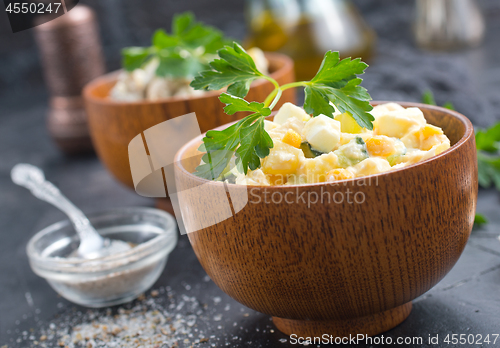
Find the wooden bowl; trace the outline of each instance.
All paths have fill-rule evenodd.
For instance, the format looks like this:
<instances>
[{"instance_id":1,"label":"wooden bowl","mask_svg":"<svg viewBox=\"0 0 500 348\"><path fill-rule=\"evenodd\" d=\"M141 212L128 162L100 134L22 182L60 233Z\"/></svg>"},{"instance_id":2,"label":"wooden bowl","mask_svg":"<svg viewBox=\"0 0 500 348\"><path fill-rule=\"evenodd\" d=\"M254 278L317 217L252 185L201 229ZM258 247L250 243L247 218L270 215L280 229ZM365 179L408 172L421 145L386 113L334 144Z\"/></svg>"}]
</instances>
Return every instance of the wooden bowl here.
<instances>
[{"instance_id":1,"label":"wooden bowl","mask_svg":"<svg viewBox=\"0 0 500 348\"><path fill-rule=\"evenodd\" d=\"M282 333L303 336L320 336L325 333L340 337L358 334L375 335L395 327L409 315L412 306L411 301L429 290L447 274L461 255L472 229L477 199L477 168L474 132L470 121L461 114L440 107L411 103L402 103L404 107L416 106L422 110L428 122L442 128L451 141L450 149L432 158L405 168L362 178L341 181L336 184L326 183L289 186L241 186L203 180L191 174L198 163L201 155L197 150L201 137L192 140L177 153L175 164L176 181L183 220L187 228L189 239L200 262L212 280L226 293L247 307L272 316L275 324ZM226 219L224 207L229 203L233 216ZM323 197L323 201L313 202L313 197ZM350 190L352 204L347 202Z\"/></svg>"},{"instance_id":2,"label":"wooden bowl","mask_svg":"<svg viewBox=\"0 0 500 348\"><path fill-rule=\"evenodd\" d=\"M128 144L133 138L147 129L159 123L195 111L201 132L204 132L230 122L240 119L246 115L245 113L237 113L233 115L226 115L223 110L224 105L218 100L219 91L209 92L201 96L187 97L174 97L157 101L124 102L111 100L108 94L116 82L119 72L114 72L98 78L90 82L84 89L83 93L87 109L89 126L93 144L100 159L109 171L120 181L129 187L134 188L130 169L128 153ZM266 53L269 64L270 75L281 84L289 83L294 81L294 72L293 61L287 56L274 53ZM254 101L263 101L268 94L275 88L268 80L258 80L253 83L246 99ZM278 103L278 107L287 102L295 102L296 98L294 90L286 90Z\"/></svg>"}]
</instances>

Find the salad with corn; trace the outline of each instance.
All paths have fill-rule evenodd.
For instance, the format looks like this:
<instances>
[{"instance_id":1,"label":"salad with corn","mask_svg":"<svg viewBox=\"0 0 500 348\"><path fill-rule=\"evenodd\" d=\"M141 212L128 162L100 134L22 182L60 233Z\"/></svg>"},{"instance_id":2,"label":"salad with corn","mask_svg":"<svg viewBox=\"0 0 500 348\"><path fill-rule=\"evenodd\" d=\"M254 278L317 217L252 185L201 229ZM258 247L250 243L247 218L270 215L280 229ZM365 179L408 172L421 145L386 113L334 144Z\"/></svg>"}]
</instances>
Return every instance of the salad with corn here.
<instances>
[{"instance_id":1,"label":"salad with corn","mask_svg":"<svg viewBox=\"0 0 500 348\"><path fill-rule=\"evenodd\" d=\"M301 108L288 102L279 109L272 122L265 120L265 129L275 143L268 156L262 159L260 168L245 173L237 166L233 165L228 167L219 178L236 184L265 186L270 185L290 185L325 182L332 182L380 173L407 166L432 157L450 148L450 141L440 128L427 123L421 110L415 107L405 108L395 102L375 106L371 112L374 117L373 130L362 129L348 113L336 112L333 119L324 115L312 117Z\"/></svg>"}]
</instances>

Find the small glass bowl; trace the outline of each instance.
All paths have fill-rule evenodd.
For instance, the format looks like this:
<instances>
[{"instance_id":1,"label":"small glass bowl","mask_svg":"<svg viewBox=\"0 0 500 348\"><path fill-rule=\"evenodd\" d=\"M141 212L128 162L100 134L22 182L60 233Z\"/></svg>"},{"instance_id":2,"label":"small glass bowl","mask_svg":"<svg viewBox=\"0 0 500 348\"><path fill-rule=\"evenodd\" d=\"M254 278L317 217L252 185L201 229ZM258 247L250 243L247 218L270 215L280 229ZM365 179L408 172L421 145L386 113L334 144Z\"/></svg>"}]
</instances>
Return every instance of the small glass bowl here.
<instances>
[{"instance_id":1,"label":"small glass bowl","mask_svg":"<svg viewBox=\"0 0 500 348\"><path fill-rule=\"evenodd\" d=\"M130 250L100 258L90 260L67 257L78 248L79 240L73 227L69 220L58 222L42 230L32 237L27 246L27 252L32 270L38 275L46 279L51 286L62 296L68 300L77 304L95 308L121 304L132 300L152 286L164 269L168 255L174 248L177 242L177 228L175 220L170 214L160 210L149 208L124 208L88 215L89 220L99 233L104 237L126 241L135 245Z\"/></svg>"}]
</instances>

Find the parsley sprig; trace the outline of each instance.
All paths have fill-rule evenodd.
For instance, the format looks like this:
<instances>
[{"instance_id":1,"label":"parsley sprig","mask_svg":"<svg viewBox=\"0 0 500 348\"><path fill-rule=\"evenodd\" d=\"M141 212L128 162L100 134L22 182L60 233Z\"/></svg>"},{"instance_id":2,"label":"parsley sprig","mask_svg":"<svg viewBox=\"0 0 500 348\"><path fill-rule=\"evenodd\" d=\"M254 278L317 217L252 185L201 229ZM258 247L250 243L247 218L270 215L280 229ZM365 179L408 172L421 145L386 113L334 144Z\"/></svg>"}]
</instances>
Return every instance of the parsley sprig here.
<instances>
[{"instance_id":1,"label":"parsley sprig","mask_svg":"<svg viewBox=\"0 0 500 348\"><path fill-rule=\"evenodd\" d=\"M476 140L478 167L478 177L479 185L486 188L493 186L500 191L500 123L496 123L496 124L484 130L476 130ZM476 214L474 222L475 226L481 226L487 223L488 221L482 214Z\"/></svg>"},{"instance_id":2,"label":"parsley sprig","mask_svg":"<svg viewBox=\"0 0 500 348\"><path fill-rule=\"evenodd\" d=\"M196 170L195 175L212 180L218 178L228 166L232 155L236 153L236 164L245 174L260 167L260 159L267 157L273 145L272 140L264 128L264 118L270 115L285 90L297 87L303 87L305 91L304 109L315 117L321 114L334 118L335 107L341 112L348 112L362 128L373 129L373 117L369 112L372 108L368 102L372 99L366 90L359 84L363 81L357 76L364 73L367 65L359 59L346 58L341 60L338 52L327 52L317 74L312 80L291 83L280 86L277 81L259 71L250 55L236 42L231 46L226 46L218 51L219 58L210 63L210 69L201 73L190 83L194 89L217 90L227 87L227 91L221 94L220 101L226 104L225 112L231 115L237 112L252 112L250 115L222 131L208 131L199 150L208 152L203 156L203 163ZM275 88L263 102L247 101L243 98L247 96L251 83L260 77L271 82Z\"/></svg>"},{"instance_id":3,"label":"parsley sprig","mask_svg":"<svg viewBox=\"0 0 500 348\"><path fill-rule=\"evenodd\" d=\"M153 59L158 60L159 64L156 70L156 75L163 77L171 77L175 78L182 77L191 79L200 72L209 68L208 63L216 57L217 51L230 42L223 35L221 31L196 21L194 15L187 11L186 13L175 15L172 24L172 33L168 34L165 30L160 29L155 32L152 38L152 45L149 47L129 47L122 50L122 65L125 70L130 71L143 67Z\"/></svg>"},{"instance_id":4,"label":"parsley sprig","mask_svg":"<svg viewBox=\"0 0 500 348\"><path fill-rule=\"evenodd\" d=\"M435 101L434 95L433 95L432 91L428 90L426 90L422 96L422 102L425 104L433 105L437 105ZM447 102L442 105L442 107L452 110L455 110L454 106L451 102Z\"/></svg>"},{"instance_id":5,"label":"parsley sprig","mask_svg":"<svg viewBox=\"0 0 500 348\"><path fill-rule=\"evenodd\" d=\"M478 166L478 177L479 185L485 188L490 188L493 184L500 192L500 123L496 123L496 124L486 129L481 129L477 130L475 136L477 152ZM422 95L422 102L426 104L436 105L435 99L432 91L428 90ZM450 102L446 102L443 107L454 110L454 105Z\"/></svg>"},{"instance_id":6,"label":"parsley sprig","mask_svg":"<svg viewBox=\"0 0 500 348\"><path fill-rule=\"evenodd\" d=\"M497 190L500 190L500 152L499 154L500 146L500 122L487 129L476 131L476 141L478 164L478 181L481 186L487 188L493 184Z\"/></svg>"},{"instance_id":7,"label":"parsley sprig","mask_svg":"<svg viewBox=\"0 0 500 348\"><path fill-rule=\"evenodd\" d=\"M477 152L478 168L478 177L479 185L485 188L489 188L493 184L500 192L500 124L499 122L489 128L477 130L475 136ZM426 104L436 105L435 99L431 90L426 90L422 96L422 102ZM487 219L483 214L476 213L474 223L474 225L479 227L488 223ZM447 102L442 106L451 110L456 110L451 102Z\"/></svg>"},{"instance_id":8,"label":"parsley sprig","mask_svg":"<svg viewBox=\"0 0 500 348\"><path fill-rule=\"evenodd\" d=\"M263 103L249 102L241 98L224 93L220 96L220 100L224 103L226 103L225 112L231 115L238 111L249 111L253 113L227 128L221 131L212 130L207 132L206 136L200 150L208 152L202 158L204 163L197 167L195 174L200 177L212 180L218 178L228 165L231 158L236 151L237 164L241 163L242 168L257 169L260 165L260 159L269 155L270 150L273 146L272 140L264 128L264 117L271 115L271 108L265 107Z\"/></svg>"}]
</instances>

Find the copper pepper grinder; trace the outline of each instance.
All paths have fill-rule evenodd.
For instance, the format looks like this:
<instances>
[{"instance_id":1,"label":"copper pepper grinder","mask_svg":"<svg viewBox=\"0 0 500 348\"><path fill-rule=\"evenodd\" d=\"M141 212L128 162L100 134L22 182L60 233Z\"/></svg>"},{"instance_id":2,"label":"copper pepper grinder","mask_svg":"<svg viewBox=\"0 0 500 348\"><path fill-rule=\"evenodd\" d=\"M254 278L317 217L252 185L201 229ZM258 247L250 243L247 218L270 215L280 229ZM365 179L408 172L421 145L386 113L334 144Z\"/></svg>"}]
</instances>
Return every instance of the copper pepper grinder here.
<instances>
[{"instance_id":1,"label":"copper pepper grinder","mask_svg":"<svg viewBox=\"0 0 500 348\"><path fill-rule=\"evenodd\" d=\"M96 18L93 10L87 6L77 5L62 16L35 27L35 37L41 55L46 83L51 96L47 124L50 134L62 151L68 154L77 154L93 151L87 123L87 118L81 93L86 83L101 75L105 72L104 62Z\"/></svg>"}]
</instances>

